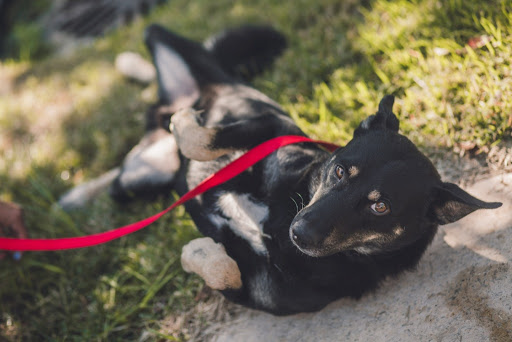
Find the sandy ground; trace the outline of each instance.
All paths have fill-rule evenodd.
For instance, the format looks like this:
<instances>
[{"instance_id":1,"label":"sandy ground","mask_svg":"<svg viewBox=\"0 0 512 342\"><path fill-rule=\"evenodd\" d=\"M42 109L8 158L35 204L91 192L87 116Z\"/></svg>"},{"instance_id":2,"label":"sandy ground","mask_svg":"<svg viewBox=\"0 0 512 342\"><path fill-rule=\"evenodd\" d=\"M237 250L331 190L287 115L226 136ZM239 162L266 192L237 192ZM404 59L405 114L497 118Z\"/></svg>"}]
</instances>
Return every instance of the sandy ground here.
<instances>
[{"instance_id":1,"label":"sandy ground","mask_svg":"<svg viewBox=\"0 0 512 342\"><path fill-rule=\"evenodd\" d=\"M482 210L474 213L456 223L440 227L440 231L416 270L385 282L380 289L358 301L343 299L333 303L320 312L281 317L246 309L232 321L224 323L212 339L217 342L236 341L396 341L493 341L508 342L512 340L512 173L493 176L488 175L464 188L472 194L485 200L503 202L503 206L496 210Z\"/></svg>"}]
</instances>

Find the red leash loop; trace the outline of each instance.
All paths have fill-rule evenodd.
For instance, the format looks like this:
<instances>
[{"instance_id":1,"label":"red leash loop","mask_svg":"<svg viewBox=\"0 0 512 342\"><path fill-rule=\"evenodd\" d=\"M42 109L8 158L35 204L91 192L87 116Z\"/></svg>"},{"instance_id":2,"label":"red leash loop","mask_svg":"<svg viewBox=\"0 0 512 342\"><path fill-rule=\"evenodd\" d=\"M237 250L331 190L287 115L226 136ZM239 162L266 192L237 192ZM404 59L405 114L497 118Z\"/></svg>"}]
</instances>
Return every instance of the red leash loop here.
<instances>
[{"instance_id":1,"label":"red leash loop","mask_svg":"<svg viewBox=\"0 0 512 342\"><path fill-rule=\"evenodd\" d=\"M169 211L202 193L233 178L281 147L292 144L304 142L311 142L319 144L332 151L339 147L333 144L300 136L281 136L267 141L255 147L204 180L196 187L185 194L176 202L166 209L152 216L137 222L118 228L104 232L86 236L66 238L46 239L30 239L0 238L0 250L19 251L50 251L83 248L105 243L132 233L146 227L157 220Z\"/></svg>"}]
</instances>

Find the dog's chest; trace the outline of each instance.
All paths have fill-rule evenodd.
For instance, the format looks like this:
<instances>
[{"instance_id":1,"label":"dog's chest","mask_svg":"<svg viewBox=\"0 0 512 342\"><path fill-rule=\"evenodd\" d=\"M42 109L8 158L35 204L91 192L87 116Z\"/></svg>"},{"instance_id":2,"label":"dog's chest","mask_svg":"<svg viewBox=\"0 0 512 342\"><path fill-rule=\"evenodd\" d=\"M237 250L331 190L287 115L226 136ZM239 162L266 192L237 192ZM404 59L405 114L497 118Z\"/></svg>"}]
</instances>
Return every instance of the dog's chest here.
<instances>
[{"instance_id":1,"label":"dog's chest","mask_svg":"<svg viewBox=\"0 0 512 342\"><path fill-rule=\"evenodd\" d=\"M229 229L234 233L248 242L256 253L262 255L267 255L267 250L263 240L264 238L263 227L269 215L269 208L264 204L260 202L247 193L221 192L215 205L215 210L207 216L213 222L217 229Z\"/></svg>"}]
</instances>

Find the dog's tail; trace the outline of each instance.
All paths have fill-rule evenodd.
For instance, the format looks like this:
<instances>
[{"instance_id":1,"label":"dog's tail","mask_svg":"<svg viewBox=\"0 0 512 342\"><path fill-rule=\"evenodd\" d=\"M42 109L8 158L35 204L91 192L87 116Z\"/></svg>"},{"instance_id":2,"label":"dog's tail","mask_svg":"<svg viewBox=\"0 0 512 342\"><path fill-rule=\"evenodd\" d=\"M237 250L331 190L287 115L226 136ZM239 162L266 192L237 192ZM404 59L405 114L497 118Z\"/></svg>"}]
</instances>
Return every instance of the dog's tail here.
<instances>
[{"instance_id":1,"label":"dog's tail","mask_svg":"<svg viewBox=\"0 0 512 342\"><path fill-rule=\"evenodd\" d=\"M229 74L248 82L271 66L274 62L283 52L287 45L287 41L284 35L270 26L256 26L248 25L240 27L226 30L207 39L203 45L214 57L223 69Z\"/></svg>"}]
</instances>

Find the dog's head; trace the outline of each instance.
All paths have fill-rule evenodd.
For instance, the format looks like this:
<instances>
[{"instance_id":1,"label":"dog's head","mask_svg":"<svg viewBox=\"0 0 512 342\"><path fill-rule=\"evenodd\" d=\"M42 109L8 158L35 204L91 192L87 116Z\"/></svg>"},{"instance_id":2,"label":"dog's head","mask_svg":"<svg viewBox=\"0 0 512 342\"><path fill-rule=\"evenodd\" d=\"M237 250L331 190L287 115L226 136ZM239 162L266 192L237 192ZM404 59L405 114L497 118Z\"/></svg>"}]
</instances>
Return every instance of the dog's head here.
<instances>
[{"instance_id":1,"label":"dog's head","mask_svg":"<svg viewBox=\"0 0 512 342\"><path fill-rule=\"evenodd\" d=\"M346 146L335 151L323 166L312 190L311 202L295 216L290 228L290 236L294 244L307 255L318 257L331 255L343 251L354 251L364 254L379 254L398 250L413 243L426 235L433 235L438 225L456 221L477 209L499 207L502 203L490 203L484 202L470 195L455 184L442 182L438 173L430 160L419 151L410 140L398 133L399 121L392 112L394 97L386 96L381 101L377 113L365 119L355 131L353 139Z\"/></svg>"}]
</instances>

